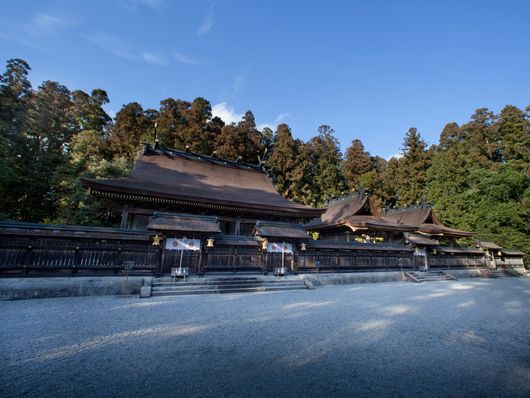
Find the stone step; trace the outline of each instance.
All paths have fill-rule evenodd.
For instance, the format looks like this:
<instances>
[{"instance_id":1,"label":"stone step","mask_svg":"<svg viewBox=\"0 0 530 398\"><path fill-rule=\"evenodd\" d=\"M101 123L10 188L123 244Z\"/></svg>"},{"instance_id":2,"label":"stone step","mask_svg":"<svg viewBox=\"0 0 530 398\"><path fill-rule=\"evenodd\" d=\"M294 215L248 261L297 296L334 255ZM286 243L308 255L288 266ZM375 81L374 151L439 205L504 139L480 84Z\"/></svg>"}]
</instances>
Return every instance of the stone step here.
<instances>
[{"instance_id":1,"label":"stone step","mask_svg":"<svg viewBox=\"0 0 530 398\"><path fill-rule=\"evenodd\" d=\"M248 284L241 284L219 285L208 284L182 285L177 284L171 285L152 285L152 291L173 290L219 290L240 289L245 288L268 287L273 287L277 288L286 287L294 287L298 286L305 287L305 284L302 282L296 283L290 282L292 283L258 284L260 283Z\"/></svg>"},{"instance_id":2,"label":"stone step","mask_svg":"<svg viewBox=\"0 0 530 398\"><path fill-rule=\"evenodd\" d=\"M270 285L283 285L295 283L304 283L300 280L286 280L284 281L233 281L228 283L202 282L187 282L182 281L172 282L159 283L155 282L152 285L153 287L158 286L164 287L165 286L180 286L184 287L189 286L189 287L198 286L224 286L228 287L233 286L239 286Z\"/></svg>"},{"instance_id":3,"label":"stone step","mask_svg":"<svg viewBox=\"0 0 530 398\"><path fill-rule=\"evenodd\" d=\"M409 280L419 283L423 282L436 281L446 281L457 280L454 277L442 271L411 271L405 273Z\"/></svg>"},{"instance_id":4,"label":"stone step","mask_svg":"<svg viewBox=\"0 0 530 398\"><path fill-rule=\"evenodd\" d=\"M224 281L202 280L190 280L162 281L162 282L155 280L153 281L153 285L161 286L172 285L188 286L197 285L225 285L254 284L271 284L296 283L301 282L301 280L278 279L280 280L238 280Z\"/></svg>"},{"instance_id":5,"label":"stone step","mask_svg":"<svg viewBox=\"0 0 530 398\"><path fill-rule=\"evenodd\" d=\"M163 296L193 295L198 294L213 294L236 293L268 292L275 291L279 291L298 290L307 289L305 285L299 285L295 286L271 286L249 287L245 288L209 289L190 289L152 290L152 297Z\"/></svg>"}]
</instances>

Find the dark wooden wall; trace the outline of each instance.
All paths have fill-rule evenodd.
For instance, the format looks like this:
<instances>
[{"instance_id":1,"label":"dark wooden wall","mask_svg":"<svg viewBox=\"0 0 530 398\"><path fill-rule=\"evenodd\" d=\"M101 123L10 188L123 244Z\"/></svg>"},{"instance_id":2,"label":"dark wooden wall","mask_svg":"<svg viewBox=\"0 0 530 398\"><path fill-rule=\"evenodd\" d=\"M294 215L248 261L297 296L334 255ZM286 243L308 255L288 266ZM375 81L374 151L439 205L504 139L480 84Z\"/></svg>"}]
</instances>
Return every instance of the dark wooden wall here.
<instances>
[{"instance_id":1,"label":"dark wooden wall","mask_svg":"<svg viewBox=\"0 0 530 398\"><path fill-rule=\"evenodd\" d=\"M124 264L130 260L135 264L132 273L165 274L180 264L180 251L165 251L162 246L153 246L149 233L142 231L78 227L58 228L49 227L29 228L5 228L0 224L0 274L32 273L36 274L119 273L124 272ZM284 255L283 264L289 270L302 273L393 270L423 268L424 257L414 256L410 248L384 250L378 245L356 249L312 249ZM190 273L201 273L225 271L237 272L242 271L271 272L282 265L282 253L263 252L257 246L241 245L218 245L212 248L205 248L201 251L185 251L182 256L182 266L190 268ZM480 254L464 254L430 253L428 259L430 268L473 268L486 266L485 257ZM516 257L497 258L497 266L523 266L522 258Z\"/></svg>"}]
</instances>

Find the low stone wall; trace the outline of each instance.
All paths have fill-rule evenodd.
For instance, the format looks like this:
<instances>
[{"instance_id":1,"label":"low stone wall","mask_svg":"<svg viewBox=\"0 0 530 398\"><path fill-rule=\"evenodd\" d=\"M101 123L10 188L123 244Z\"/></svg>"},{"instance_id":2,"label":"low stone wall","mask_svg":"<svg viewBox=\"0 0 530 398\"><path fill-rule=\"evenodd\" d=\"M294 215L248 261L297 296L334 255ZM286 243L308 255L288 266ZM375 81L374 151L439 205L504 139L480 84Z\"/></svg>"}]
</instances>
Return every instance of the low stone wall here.
<instances>
[{"instance_id":1,"label":"low stone wall","mask_svg":"<svg viewBox=\"0 0 530 398\"><path fill-rule=\"evenodd\" d=\"M104 277L59 277L15 278L0 278L0 300L10 300L40 298L47 298L77 296L92 296L115 295L131 294L135 295L140 294L141 287L145 285L151 285L152 281L152 277L129 277L126 290L125 277L118 277L106 276Z\"/></svg>"}]
</instances>

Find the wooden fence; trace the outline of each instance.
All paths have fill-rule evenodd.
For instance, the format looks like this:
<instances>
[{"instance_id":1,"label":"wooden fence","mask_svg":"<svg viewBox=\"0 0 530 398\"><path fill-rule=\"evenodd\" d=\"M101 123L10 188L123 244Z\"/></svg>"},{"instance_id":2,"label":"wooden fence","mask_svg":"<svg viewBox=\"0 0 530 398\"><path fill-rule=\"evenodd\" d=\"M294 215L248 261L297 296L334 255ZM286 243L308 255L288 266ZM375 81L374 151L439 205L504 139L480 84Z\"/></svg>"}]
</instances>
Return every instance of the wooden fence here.
<instances>
[{"instance_id":1,"label":"wooden fence","mask_svg":"<svg viewBox=\"0 0 530 398\"><path fill-rule=\"evenodd\" d=\"M129 261L134 263L133 273L168 274L172 268L180 266L180 251L167 251L161 246L153 246L149 232L99 228L51 226L14 227L0 221L0 273L36 272L41 273L97 273L118 273L124 271L124 264ZM189 268L190 273L218 272L222 271L237 272L245 271L270 272L283 265L292 271L304 273L317 272L375 271L424 268L423 256L414 256L410 248L404 246L384 249L377 245L354 249L311 249L283 255L283 263L281 253L262 252L257 246L220 245L212 248L203 247L201 251L186 251L182 253L182 266ZM487 266L484 255L476 252L472 254L428 253L429 268L474 268ZM498 267L523 266L522 257L507 257L497 260Z\"/></svg>"}]
</instances>

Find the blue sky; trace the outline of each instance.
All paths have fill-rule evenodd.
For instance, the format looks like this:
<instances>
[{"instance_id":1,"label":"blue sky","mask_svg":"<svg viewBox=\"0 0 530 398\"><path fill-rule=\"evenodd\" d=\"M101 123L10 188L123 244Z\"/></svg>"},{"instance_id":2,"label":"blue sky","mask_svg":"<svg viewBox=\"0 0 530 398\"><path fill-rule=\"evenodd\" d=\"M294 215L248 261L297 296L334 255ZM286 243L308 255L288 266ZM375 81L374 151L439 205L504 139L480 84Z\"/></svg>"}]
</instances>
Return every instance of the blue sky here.
<instances>
[{"instance_id":1,"label":"blue sky","mask_svg":"<svg viewBox=\"0 0 530 398\"><path fill-rule=\"evenodd\" d=\"M253 111L258 124L275 126L279 122L289 123L296 137L306 140L316 134L319 124L329 124L334 128L344 151L354 138L361 139L371 154L387 157L398 153L405 132L414 125L429 143L436 143L442 128L449 121L466 122L475 109L485 106L497 112L508 103L523 108L530 104L530 1L245 1L227 0L209 1L130 0L102 1L19 0L2 3L0 19L0 62L16 57L25 59L32 66L31 81L36 87L44 80L56 80L72 89L104 88L112 100L107 109L114 113L127 102L137 101L146 108L158 106L160 100L169 97L191 100L198 96L206 97L225 120L235 120L248 109Z\"/></svg>"}]
</instances>

